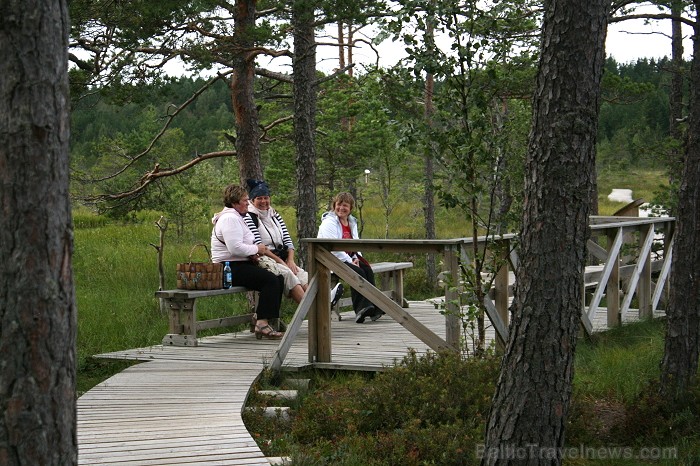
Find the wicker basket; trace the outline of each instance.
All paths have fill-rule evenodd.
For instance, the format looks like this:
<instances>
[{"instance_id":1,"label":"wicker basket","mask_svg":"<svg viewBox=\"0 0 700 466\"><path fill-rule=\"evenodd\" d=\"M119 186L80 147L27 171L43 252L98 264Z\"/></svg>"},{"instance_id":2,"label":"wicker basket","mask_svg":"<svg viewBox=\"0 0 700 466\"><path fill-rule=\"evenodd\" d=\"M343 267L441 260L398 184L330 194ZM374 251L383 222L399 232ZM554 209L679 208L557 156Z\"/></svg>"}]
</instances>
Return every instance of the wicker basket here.
<instances>
[{"instance_id":1,"label":"wicker basket","mask_svg":"<svg viewBox=\"0 0 700 466\"><path fill-rule=\"evenodd\" d=\"M223 265L220 263L211 263L211 255L207 246L202 243L198 243L191 250L189 256L189 262L177 264L177 288L191 290L204 290L219 289L223 287ZM192 262L192 255L197 247L204 247L209 258L209 262Z\"/></svg>"}]
</instances>

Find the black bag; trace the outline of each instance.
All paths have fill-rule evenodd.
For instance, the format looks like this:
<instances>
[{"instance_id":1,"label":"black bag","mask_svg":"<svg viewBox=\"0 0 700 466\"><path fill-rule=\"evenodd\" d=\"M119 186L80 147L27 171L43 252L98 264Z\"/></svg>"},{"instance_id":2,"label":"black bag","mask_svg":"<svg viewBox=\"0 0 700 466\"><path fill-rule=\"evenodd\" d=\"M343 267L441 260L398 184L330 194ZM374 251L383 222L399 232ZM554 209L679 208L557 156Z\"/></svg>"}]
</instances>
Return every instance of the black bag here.
<instances>
[{"instance_id":1,"label":"black bag","mask_svg":"<svg viewBox=\"0 0 700 466\"><path fill-rule=\"evenodd\" d=\"M272 249L272 252L286 262L287 259L289 255L288 248L288 246L284 245L278 245L276 248Z\"/></svg>"}]
</instances>

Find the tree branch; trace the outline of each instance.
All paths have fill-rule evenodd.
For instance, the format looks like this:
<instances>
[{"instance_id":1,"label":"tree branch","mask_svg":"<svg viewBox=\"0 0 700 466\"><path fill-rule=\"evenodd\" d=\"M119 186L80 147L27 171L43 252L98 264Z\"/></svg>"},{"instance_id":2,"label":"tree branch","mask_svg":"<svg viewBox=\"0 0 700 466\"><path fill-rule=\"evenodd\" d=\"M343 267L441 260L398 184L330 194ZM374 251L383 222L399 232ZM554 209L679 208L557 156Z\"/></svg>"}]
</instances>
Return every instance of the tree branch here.
<instances>
[{"instance_id":1,"label":"tree branch","mask_svg":"<svg viewBox=\"0 0 700 466\"><path fill-rule=\"evenodd\" d=\"M203 161L223 157L237 156L236 151L218 151L205 154L198 155L193 159L177 168L161 171L159 164L156 163L153 169L142 176L135 187L129 191L113 194L102 194L91 196L87 196L81 199L90 204L103 202L124 200L125 201L130 201L142 195L148 185L161 178L173 176L183 172Z\"/></svg>"},{"instance_id":2,"label":"tree branch","mask_svg":"<svg viewBox=\"0 0 700 466\"><path fill-rule=\"evenodd\" d=\"M267 137L268 132L275 127L280 125L293 119L293 114L288 116L279 118L267 125L261 127L262 131L261 140L270 141Z\"/></svg>"},{"instance_id":3,"label":"tree branch","mask_svg":"<svg viewBox=\"0 0 700 466\"><path fill-rule=\"evenodd\" d=\"M267 69L261 68L255 68L255 74L262 77L266 77L272 79L288 83L293 84L293 78L291 75L284 73L274 72Z\"/></svg>"},{"instance_id":4,"label":"tree branch","mask_svg":"<svg viewBox=\"0 0 700 466\"><path fill-rule=\"evenodd\" d=\"M683 16L663 13L657 14L630 14L617 17L613 17L609 19L609 23L613 23L636 19L646 19L661 20L666 19L677 20L683 23L692 27L695 27L697 21L693 21Z\"/></svg>"},{"instance_id":5,"label":"tree branch","mask_svg":"<svg viewBox=\"0 0 700 466\"><path fill-rule=\"evenodd\" d=\"M94 183L103 182L121 175L139 160L145 156L151 151L155 144L164 134L176 116L194 101L200 95L217 81L223 78L232 72L226 72L218 75L210 80L193 94L190 98L166 116L166 122L156 136L152 139L147 148L140 153L132 157L129 157L129 162L115 172L103 177L95 179L80 179L80 181Z\"/></svg>"},{"instance_id":6,"label":"tree branch","mask_svg":"<svg viewBox=\"0 0 700 466\"><path fill-rule=\"evenodd\" d=\"M315 81L313 85L318 86L323 83L335 78L336 77L340 75L346 73L344 72L352 68L357 64L353 63L348 65L344 67L335 71L331 74Z\"/></svg>"}]
</instances>

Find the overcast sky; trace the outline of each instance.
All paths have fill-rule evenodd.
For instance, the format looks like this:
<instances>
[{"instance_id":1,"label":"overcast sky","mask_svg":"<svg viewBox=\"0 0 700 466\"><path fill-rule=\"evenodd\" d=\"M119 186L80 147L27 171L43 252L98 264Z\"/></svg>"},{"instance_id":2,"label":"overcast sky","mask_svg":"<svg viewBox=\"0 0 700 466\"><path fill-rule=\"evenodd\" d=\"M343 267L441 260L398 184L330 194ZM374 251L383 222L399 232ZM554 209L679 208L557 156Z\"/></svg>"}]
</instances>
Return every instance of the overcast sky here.
<instances>
[{"instance_id":1,"label":"overcast sky","mask_svg":"<svg viewBox=\"0 0 700 466\"><path fill-rule=\"evenodd\" d=\"M670 26L670 21L660 21L647 25L641 20L609 24L606 45L606 54L613 57L620 63L634 62L639 58L660 58L671 55ZM386 41L377 47L380 53L379 65L383 67L389 67L405 56L403 49L403 44ZM334 47L322 46L317 49L318 70L328 73L338 67L337 53ZM355 62L373 64L376 60L376 53L368 46L364 45L354 51L354 58ZM286 72L292 72L289 63L284 63L279 59L275 59L272 65L263 58L259 65ZM684 27L685 43L684 55L689 60L692 52L692 45L690 39L691 32L689 27ZM331 39L319 37L319 42L331 42ZM337 32L333 28L332 33Z\"/></svg>"},{"instance_id":2,"label":"overcast sky","mask_svg":"<svg viewBox=\"0 0 700 466\"><path fill-rule=\"evenodd\" d=\"M671 45L670 34L671 28L670 21L661 21L646 25L640 20L609 24L606 44L606 53L621 63L635 62L638 58L660 58L664 56L671 57ZM689 60L692 54L691 31L688 26L684 26L684 56Z\"/></svg>"}]
</instances>

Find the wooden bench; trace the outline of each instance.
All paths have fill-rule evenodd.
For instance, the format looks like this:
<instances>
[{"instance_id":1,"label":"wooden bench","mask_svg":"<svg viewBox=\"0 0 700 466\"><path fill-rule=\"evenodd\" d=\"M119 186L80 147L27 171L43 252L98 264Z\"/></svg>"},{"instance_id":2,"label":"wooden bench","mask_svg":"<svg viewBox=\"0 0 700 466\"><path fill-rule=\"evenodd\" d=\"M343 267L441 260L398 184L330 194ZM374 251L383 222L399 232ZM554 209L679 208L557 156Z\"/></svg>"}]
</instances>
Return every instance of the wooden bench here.
<instances>
[{"instance_id":1,"label":"wooden bench","mask_svg":"<svg viewBox=\"0 0 700 466\"><path fill-rule=\"evenodd\" d=\"M404 270L414 267L412 262L379 262L371 264L375 277L375 281L377 288L381 290L389 297L404 308L410 307L404 297L403 280ZM342 320L340 312L341 307L351 306L352 302L350 297L340 299L336 305L332 308L334 320Z\"/></svg>"},{"instance_id":2,"label":"wooden bench","mask_svg":"<svg viewBox=\"0 0 700 466\"><path fill-rule=\"evenodd\" d=\"M154 296L164 300L164 306L167 310L169 318L169 333L164 336L162 342L163 346L197 346L197 332L201 330L231 326L250 323L253 315L252 311L241 315L198 321L196 311L196 301L201 298L239 293L245 293L252 291L244 287L237 286L227 289L203 290L188 290L180 289L156 291ZM403 295L403 271L413 266L413 262L382 262L371 264L377 278L378 287L388 296L403 307L407 308L408 304ZM338 321L342 319L338 308L351 305L351 298L342 298L333 309ZM279 325L284 325L280 320Z\"/></svg>"},{"instance_id":3,"label":"wooden bench","mask_svg":"<svg viewBox=\"0 0 700 466\"><path fill-rule=\"evenodd\" d=\"M245 293L251 291L244 287L237 286L227 289L201 290L186 290L180 289L159 291L155 292L155 296L164 300L169 316L169 332L162 340L162 345L175 346L197 346L197 331L202 330L250 323L253 316L252 312L241 315L198 321L196 315L196 300L200 298L238 293Z\"/></svg>"}]
</instances>

